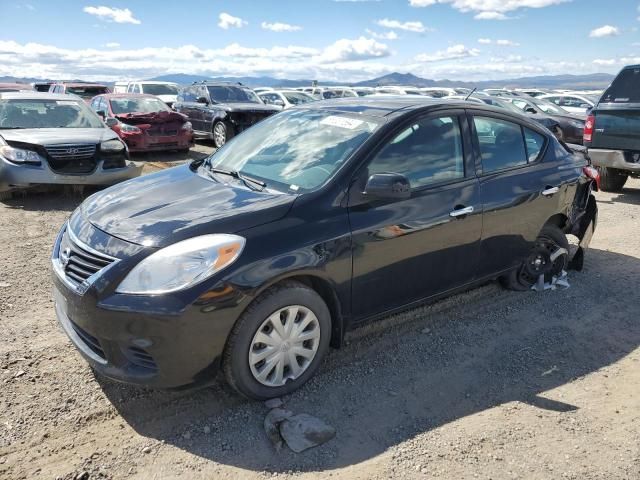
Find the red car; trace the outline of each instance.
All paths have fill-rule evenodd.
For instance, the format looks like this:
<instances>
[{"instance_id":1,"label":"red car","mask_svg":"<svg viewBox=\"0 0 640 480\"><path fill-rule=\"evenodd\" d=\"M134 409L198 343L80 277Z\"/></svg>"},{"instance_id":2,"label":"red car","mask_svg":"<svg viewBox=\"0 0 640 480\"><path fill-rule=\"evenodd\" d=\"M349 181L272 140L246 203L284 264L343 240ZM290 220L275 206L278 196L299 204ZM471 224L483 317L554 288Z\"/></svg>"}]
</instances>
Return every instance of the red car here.
<instances>
[{"instance_id":1,"label":"red car","mask_svg":"<svg viewBox=\"0 0 640 480\"><path fill-rule=\"evenodd\" d=\"M192 126L186 116L172 110L159 98L151 95L123 93L98 95L91 100L90 105L121 138L127 145L130 152L141 152L171 150L187 152L194 144Z\"/></svg>"}]
</instances>

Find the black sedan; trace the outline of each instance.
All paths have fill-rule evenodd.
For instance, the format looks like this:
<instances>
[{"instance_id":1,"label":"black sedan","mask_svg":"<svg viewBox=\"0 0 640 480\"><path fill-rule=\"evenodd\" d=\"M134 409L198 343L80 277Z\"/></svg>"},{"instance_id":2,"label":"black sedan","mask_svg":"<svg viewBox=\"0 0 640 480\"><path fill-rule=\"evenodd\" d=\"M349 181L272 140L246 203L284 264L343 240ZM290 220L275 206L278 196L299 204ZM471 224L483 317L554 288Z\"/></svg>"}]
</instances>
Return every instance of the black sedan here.
<instances>
[{"instance_id":1,"label":"black sedan","mask_svg":"<svg viewBox=\"0 0 640 480\"><path fill-rule=\"evenodd\" d=\"M544 116L551 118L559 124L552 130L558 139L565 142L575 144L582 144L583 140L583 134L586 118L586 114L573 114L552 103L536 98L526 97L519 97L508 100L520 109L533 117Z\"/></svg>"},{"instance_id":2,"label":"black sedan","mask_svg":"<svg viewBox=\"0 0 640 480\"><path fill-rule=\"evenodd\" d=\"M510 289L527 290L541 277L549 280L572 265L579 267L595 225L596 205L591 190L597 175L584 158L559 143L550 132L524 116L468 102L390 97L366 97L313 103L271 116L239 135L208 158L114 186L88 198L61 229L52 253L55 308L59 321L76 347L97 372L120 381L158 387L176 387L211 382L220 367L231 385L248 397L264 399L289 393L306 382L317 370L330 345L339 347L347 330L363 323L498 277ZM582 241L576 255L570 258L566 234L574 234Z\"/></svg>"}]
</instances>

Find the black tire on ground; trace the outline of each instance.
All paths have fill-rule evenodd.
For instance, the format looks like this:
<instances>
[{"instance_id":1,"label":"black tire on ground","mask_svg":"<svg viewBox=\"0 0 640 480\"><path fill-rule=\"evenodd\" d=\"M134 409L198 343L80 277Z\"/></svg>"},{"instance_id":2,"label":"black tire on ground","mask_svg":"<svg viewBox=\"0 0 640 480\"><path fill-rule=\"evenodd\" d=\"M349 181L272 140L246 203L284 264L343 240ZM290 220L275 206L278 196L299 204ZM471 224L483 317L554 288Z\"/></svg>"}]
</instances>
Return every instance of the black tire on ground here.
<instances>
[{"instance_id":1,"label":"black tire on ground","mask_svg":"<svg viewBox=\"0 0 640 480\"><path fill-rule=\"evenodd\" d=\"M223 356L222 367L227 383L240 393L250 398L258 400L264 400L288 394L299 388L314 375L327 352L329 348L331 332L331 318L329 310L322 298L315 291L301 283L294 281L286 281L270 288L258 297L247 309L237 321L228 337ZM306 369L298 378L288 380L283 386L268 386L261 383L254 377L249 363L249 353L254 336L265 320L279 310L292 305L299 305L311 310L317 319L320 330L320 338L316 353Z\"/></svg>"},{"instance_id":2,"label":"black tire on ground","mask_svg":"<svg viewBox=\"0 0 640 480\"><path fill-rule=\"evenodd\" d=\"M550 272L545 275L545 280L550 281L552 276L557 275L568 268L569 260L569 243L567 238L563 231L558 227L554 225L545 225L542 229L536 241L536 244L530 255L523 262L521 266L505 275L500 278L502 285L508 289L518 291L525 291L530 290L537 280L525 270L525 262L529 261L538 249L542 250L547 249L552 246L562 248L566 250L567 254L563 255L556 260Z\"/></svg>"},{"instance_id":3,"label":"black tire on ground","mask_svg":"<svg viewBox=\"0 0 640 480\"><path fill-rule=\"evenodd\" d=\"M605 167L597 167L600 174L600 187L603 191L616 193L622 191L628 177L628 174L616 169Z\"/></svg>"}]
</instances>

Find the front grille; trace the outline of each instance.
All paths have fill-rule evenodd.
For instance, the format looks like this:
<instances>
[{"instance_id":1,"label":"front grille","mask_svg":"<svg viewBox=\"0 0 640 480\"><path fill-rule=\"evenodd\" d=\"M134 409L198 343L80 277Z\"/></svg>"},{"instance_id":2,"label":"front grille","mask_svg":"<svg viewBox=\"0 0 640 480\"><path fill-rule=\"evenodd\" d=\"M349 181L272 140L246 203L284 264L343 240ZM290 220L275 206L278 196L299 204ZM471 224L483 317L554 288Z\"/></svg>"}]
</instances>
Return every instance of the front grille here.
<instances>
[{"instance_id":1,"label":"front grille","mask_svg":"<svg viewBox=\"0 0 640 480\"><path fill-rule=\"evenodd\" d=\"M132 346L132 347L127 348L125 354L129 361L135 365L146 369L156 371L157 367L156 363L151 355L145 350L139 347Z\"/></svg>"},{"instance_id":2,"label":"front grille","mask_svg":"<svg viewBox=\"0 0 640 480\"><path fill-rule=\"evenodd\" d=\"M98 339L87 332L79 326L72 321L70 321L71 326L75 332L91 351L103 359L106 359L104 352Z\"/></svg>"},{"instance_id":3,"label":"front grille","mask_svg":"<svg viewBox=\"0 0 640 480\"><path fill-rule=\"evenodd\" d=\"M96 167L96 144L64 144L62 145L49 145L44 147L48 157L48 161L51 169L57 173L68 174L87 174L94 171Z\"/></svg>"},{"instance_id":4,"label":"front grille","mask_svg":"<svg viewBox=\"0 0 640 480\"><path fill-rule=\"evenodd\" d=\"M68 228L64 233L60 244L58 258L62 266L66 278L72 283L77 286L94 274L111 264L115 259L110 257L90 250L86 247L80 246L77 241L72 240Z\"/></svg>"},{"instance_id":5,"label":"front grille","mask_svg":"<svg viewBox=\"0 0 640 480\"><path fill-rule=\"evenodd\" d=\"M149 136L174 136L178 135L178 130L176 129L150 129L146 131Z\"/></svg>"}]
</instances>

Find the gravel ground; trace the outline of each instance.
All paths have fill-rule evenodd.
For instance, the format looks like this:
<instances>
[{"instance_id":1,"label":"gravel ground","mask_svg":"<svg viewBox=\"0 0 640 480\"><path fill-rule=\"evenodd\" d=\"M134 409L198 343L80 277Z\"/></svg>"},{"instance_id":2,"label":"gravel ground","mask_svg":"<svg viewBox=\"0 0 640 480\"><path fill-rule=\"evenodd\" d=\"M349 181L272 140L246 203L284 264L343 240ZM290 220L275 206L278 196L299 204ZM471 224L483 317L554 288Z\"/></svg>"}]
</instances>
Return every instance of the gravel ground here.
<instances>
[{"instance_id":1,"label":"gravel ground","mask_svg":"<svg viewBox=\"0 0 640 480\"><path fill-rule=\"evenodd\" d=\"M628 479L640 479L640 323L638 319L640 300L633 288L640 283L640 181L630 181L622 195L599 193L600 222L582 273L571 272L569 290L515 293L490 284L426 307L403 313L351 333L345 348L331 352L319 374L305 388L283 399L288 410L316 415L337 429L337 437L325 444L297 455L286 448L276 454L262 429L266 406L242 399L220 381L210 388L180 393L133 388L95 377L57 325L50 296L49 255L56 231L84 196L60 190L23 195L0 203L0 479L175 478L317 478L384 479L442 478ZM184 160L175 155L142 157L146 173ZM194 159L212 149L203 144L189 154Z\"/></svg>"}]
</instances>

